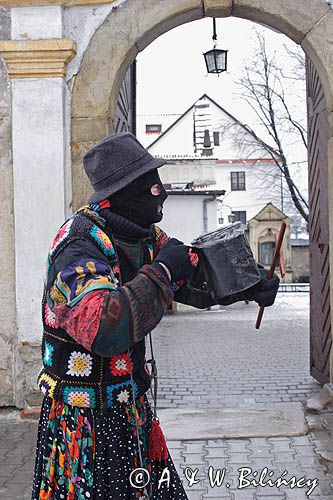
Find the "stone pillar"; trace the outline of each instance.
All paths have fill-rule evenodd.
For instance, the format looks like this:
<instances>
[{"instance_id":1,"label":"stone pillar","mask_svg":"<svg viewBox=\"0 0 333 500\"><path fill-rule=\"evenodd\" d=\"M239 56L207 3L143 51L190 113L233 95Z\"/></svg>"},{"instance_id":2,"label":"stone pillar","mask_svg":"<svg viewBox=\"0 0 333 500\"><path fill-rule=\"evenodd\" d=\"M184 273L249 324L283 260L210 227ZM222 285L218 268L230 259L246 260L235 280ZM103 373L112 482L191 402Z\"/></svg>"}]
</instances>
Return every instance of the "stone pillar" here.
<instances>
[{"instance_id":1,"label":"stone pillar","mask_svg":"<svg viewBox=\"0 0 333 500\"><path fill-rule=\"evenodd\" d=\"M40 355L40 345L42 330L40 307L42 293L44 265L51 241L57 229L64 221L70 210L71 197L69 180L71 176L67 166L69 140L67 129L66 85L64 79L66 71L66 64L75 54L75 44L70 40L55 37L61 37L62 30L61 7L34 7L12 9L12 37L24 37L25 40L9 40L0 42L0 56L4 58L7 64L8 74L12 81L12 130L14 197L16 289L16 314L18 337L15 366L15 402L18 407L24 406L27 399L36 388L36 376L41 364ZM44 39L33 40L33 37L43 34Z\"/></svg>"},{"instance_id":2,"label":"stone pillar","mask_svg":"<svg viewBox=\"0 0 333 500\"><path fill-rule=\"evenodd\" d=\"M14 347L16 345L15 292L14 224L13 203L12 150L11 143L11 90L6 67L4 61L0 61L0 178L0 266L0 293L1 297L0 320L0 406L14 405L13 383L14 385L13 363ZM10 16L8 12L0 7L0 39L7 39L10 35Z\"/></svg>"}]
</instances>

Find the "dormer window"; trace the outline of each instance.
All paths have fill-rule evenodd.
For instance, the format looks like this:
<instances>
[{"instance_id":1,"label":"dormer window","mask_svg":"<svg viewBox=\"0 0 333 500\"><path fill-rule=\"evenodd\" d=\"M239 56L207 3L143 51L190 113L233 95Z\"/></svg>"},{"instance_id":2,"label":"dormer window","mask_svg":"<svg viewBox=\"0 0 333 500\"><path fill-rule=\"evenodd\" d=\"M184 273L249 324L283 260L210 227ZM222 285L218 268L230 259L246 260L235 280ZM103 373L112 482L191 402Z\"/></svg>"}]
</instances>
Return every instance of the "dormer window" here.
<instances>
[{"instance_id":1,"label":"dormer window","mask_svg":"<svg viewBox=\"0 0 333 500\"><path fill-rule=\"evenodd\" d=\"M146 128L145 133L148 134L160 134L162 129L162 125L160 124L146 124Z\"/></svg>"}]
</instances>

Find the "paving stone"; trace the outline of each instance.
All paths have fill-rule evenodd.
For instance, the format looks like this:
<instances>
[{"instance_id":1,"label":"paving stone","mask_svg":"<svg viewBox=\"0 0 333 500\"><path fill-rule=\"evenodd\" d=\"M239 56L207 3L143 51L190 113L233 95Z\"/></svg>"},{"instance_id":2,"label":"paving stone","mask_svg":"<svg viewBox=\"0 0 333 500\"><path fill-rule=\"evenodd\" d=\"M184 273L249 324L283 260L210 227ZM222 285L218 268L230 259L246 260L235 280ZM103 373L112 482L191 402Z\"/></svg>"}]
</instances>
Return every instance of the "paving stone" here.
<instances>
[{"instance_id":1,"label":"paving stone","mask_svg":"<svg viewBox=\"0 0 333 500\"><path fill-rule=\"evenodd\" d=\"M195 453L189 454L184 452L182 455L182 458L184 466L204 465L205 461L204 456L202 453Z\"/></svg>"},{"instance_id":2,"label":"paving stone","mask_svg":"<svg viewBox=\"0 0 333 500\"><path fill-rule=\"evenodd\" d=\"M292 441L288 439L289 440L277 440L272 438L268 438L267 441L268 444L271 445L273 452L289 452L291 451L291 447Z\"/></svg>"},{"instance_id":3,"label":"paving stone","mask_svg":"<svg viewBox=\"0 0 333 500\"><path fill-rule=\"evenodd\" d=\"M229 448L225 447L221 444L220 443L219 445L212 447L208 445L205 445L205 455L207 460L209 460L212 458L223 458L227 457L229 452Z\"/></svg>"},{"instance_id":4,"label":"paving stone","mask_svg":"<svg viewBox=\"0 0 333 500\"><path fill-rule=\"evenodd\" d=\"M295 458L297 459L298 456L310 456L310 457L315 455L314 447L313 447L309 445L308 446L304 445L305 446L293 446L293 450L294 449L296 453Z\"/></svg>"},{"instance_id":5,"label":"paving stone","mask_svg":"<svg viewBox=\"0 0 333 500\"><path fill-rule=\"evenodd\" d=\"M235 440L230 439L229 438L227 443L229 448L231 452L243 452L248 453L249 449L250 441L246 439L239 440Z\"/></svg>"},{"instance_id":6,"label":"paving stone","mask_svg":"<svg viewBox=\"0 0 333 500\"><path fill-rule=\"evenodd\" d=\"M1 500L7 496L16 500L25 500L25 499L29 493L31 498L31 490L32 478L28 478L30 479L25 484L21 482L12 482L7 484L7 492L4 492L3 497L1 494Z\"/></svg>"},{"instance_id":7,"label":"paving stone","mask_svg":"<svg viewBox=\"0 0 333 500\"><path fill-rule=\"evenodd\" d=\"M8 480L7 483L9 485L13 484L18 485L26 485L30 482L32 481L33 471L30 471L16 470L11 476Z\"/></svg>"},{"instance_id":8,"label":"paving stone","mask_svg":"<svg viewBox=\"0 0 333 500\"><path fill-rule=\"evenodd\" d=\"M250 461L249 454L249 450L247 453L243 453L231 452L228 453L229 458L228 460L228 464L248 464Z\"/></svg>"},{"instance_id":9,"label":"paving stone","mask_svg":"<svg viewBox=\"0 0 333 500\"><path fill-rule=\"evenodd\" d=\"M255 494L247 489L248 490L231 490L230 488L229 492L230 491L233 500L251 500L255 499Z\"/></svg>"},{"instance_id":10,"label":"paving stone","mask_svg":"<svg viewBox=\"0 0 333 500\"><path fill-rule=\"evenodd\" d=\"M225 494L219 491L211 490L213 491L208 491L208 493L205 493L202 498L204 500L210 500L212 499L217 500L215 499L222 500L232 500L232 496L225 493Z\"/></svg>"},{"instance_id":11,"label":"paving stone","mask_svg":"<svg viewBox=\"0 0 333 500\"><path fill-rule=\"evenodd\" d=\"M286 493L286 499L289 500L308 500L309 498L306 494L306 492L302 490L298 489L294 489L287 492ZM311 500L313 498L312 494L311 496Z\"/></svg>"},{"instance_id":12,"label":"paving stone","mask_svg":"<svg viewBox=\"0 0 333 500\"><path fill-rule=\"evenodd\" d=\"M209 458L205 457L205 461L206 463L204 469L206 471L208 471L209 467L213 467L215 470L224 468L231 472L232 468L232 467L228 465L228 459L224 458L213 458L207 459Z\"/></svg>"},{"instance_id":13,"label":"paving stone","mask_svg":"<svg viewBox=\"0 0 333 500\"><path fill-rule=\"evenodd\" d=\"M278 452L273 452L273 456L274 456L273 460L273 464L275 463L279 464L278 463L292 462L293 461L295 456L295 452L292 452L291 450L288 452L284 451Z\"/></svg>"},{"instance_id":14,"label":"paving stone","mask_svg":"<svg viewBox=\"0 0 333 500\"><path fill-rule=\"evenodd\" d=\"M288 471L286 477L287 479L293 477L291 476L296 476L296 477L304 475L302 474L301 468L298 462L296 460L295 462L289 463L285 463L275 464L271 470L275 473L272 477L273 481L274 480L281 476L284 471Z\"/></svg>"},{"instance_id":15,"label":"paving stone","mask_svg":"<svg viewBox=\"0 0 333 500\"><path fill-rule=\"evenodd\" d=\"M254 460L250 458L244 463L240 465L250 467L254 470L259 471L260 471L266 467L271 470L273 467L272 459L268 458L257 458ZM235 468L237 464L232 464L233 468ZM239 468L239 465L236 467Z\"/></svg>"},{"instance_id":16,"label":"paving stone","mask_svg":"<svg viewBox=\"0 0 333 500\"><path fill-rule=\"evenodd\" d=\"M22 464L18 465L14 464L16 465L4 463L0 465L0 476L3 477L12 477L16 471L22 470L21 469Z\"/></svg>"},{"instance_id":17,"label":"paving stone","mask_svg":"<svg viewBox=\"0 0 333 500\"><path fill-rule=\"evenodd\" d=\"M257 499L269 500L273 500L277 498L284 499L287 497L283 494L277 493L273 495L272 496L269 492L267 495L262 494L258 494L254 497Z\"/></svg>"},{"instance_id":18,"label":"paving stone","mask_svg":"<svg viewBox=\"0 0 333 500\"><path fill-rule=\"evenodd\" d=\"M193 454L191 453L198 454L205 454L205 452L204 448L207 442L203 441L196 441L192 442L188 441L183 441L184 453L189 454Z\"/></svg>"}]
</instances>

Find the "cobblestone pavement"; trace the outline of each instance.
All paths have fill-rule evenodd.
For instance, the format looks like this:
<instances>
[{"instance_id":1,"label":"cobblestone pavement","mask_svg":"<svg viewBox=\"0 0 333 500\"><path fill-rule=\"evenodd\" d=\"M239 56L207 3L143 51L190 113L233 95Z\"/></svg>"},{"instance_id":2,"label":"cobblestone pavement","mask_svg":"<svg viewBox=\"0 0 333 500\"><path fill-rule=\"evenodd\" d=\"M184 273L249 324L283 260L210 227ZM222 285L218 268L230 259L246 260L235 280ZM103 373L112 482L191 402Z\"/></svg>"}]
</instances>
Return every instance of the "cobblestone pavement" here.
<instances>
[{"instance_id":1,"label":"cobblestone pavement","mask_svg":"<svg viewBox=\"0 0 333 500\"><path fill-rule=\"evenodd\" d=\"M320 390L320 385L309 375L308 296L301 294L296 295L282 294L278 297L276 307L265 311L262 328L259 332L254 329L257 307L253 304L238 304L218 310L183 313L165 317L162 323L154 333L154 348L159 370L159 407L245 407L258 403L272 405L277 402L303 401ZM306 436L208 440L204 441L174 441L169 443L170 452L186 488L189 500L232 499L238 500L301 499L314 499L333 500L333 411L326 411L319 414L306 414L310 431ZM2 459L0 469L0 500L29 499L32 479L37 422L19 421L15 412L0 418L0 449ZM271 474L262 481L274 481L286 470L285 478L305 478L308 483L302 488L259 486L238 487L241 473L247 466L253 472L242 480L257 480L266 466ZM209 467L214 468L214 473L225 470L225 477L221 486L211 487L209 480ZM186 466L193 471L198 468L195 478L200 481L189 488L185 474ZM305 496L315 478L319 481L310 496Z\"/></svg>"}]
</instances>

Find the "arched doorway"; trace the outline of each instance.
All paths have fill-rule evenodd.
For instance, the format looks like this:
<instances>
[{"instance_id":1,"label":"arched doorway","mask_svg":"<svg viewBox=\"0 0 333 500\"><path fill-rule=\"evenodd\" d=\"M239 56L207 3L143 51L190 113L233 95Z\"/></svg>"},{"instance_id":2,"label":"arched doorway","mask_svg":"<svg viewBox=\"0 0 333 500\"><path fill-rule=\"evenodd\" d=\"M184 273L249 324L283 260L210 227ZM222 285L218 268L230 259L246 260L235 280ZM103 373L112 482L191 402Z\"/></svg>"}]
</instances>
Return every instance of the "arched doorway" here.
<instances>
[{"instance_id":1,"label":"arched doorway","mask_svg":"<svg viewBox=\"0 0 333 500\"><path fill-rule=\"evenodd\" d=\"M313 239L312 264L313 275L317 278L311 282L315 287L313 295L318 301L312 301L312 324L312 374L323 384L333 372L330 368L331 334L330 258L328 241L333 239L333 219L329 217L324 232L325 215L330 213L328 208L333 192L331 178L333 156L332 135L333 81L330 70L333 58L329 32L333 22L333 12L326 2L319 0L299 0L291 4L285 0L280 2L255 0L225 0L181 1L165 0L162 5L152 0L129 0L118 8L114 9L93 35L74 84L72 103L72 148L73 204L75 209L85 200L90 189L87 181L82 173L81 160L84 153L94 142L116 130L117 104L120 88L126 74L136 55L160 35L177 26L191 21L210 16L219 17L236 16L264 24L283 33L302 46L309 60L308 81L309 85L310 123L314 140L310 142L310 171L312 164L313 197L318 203L312 203L316 210L312 215L312 235Z\"/></svg>"}]
</instances>

